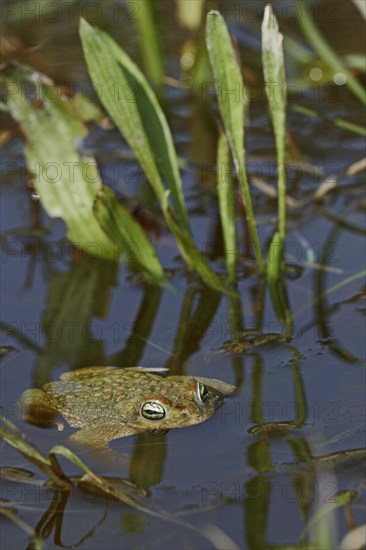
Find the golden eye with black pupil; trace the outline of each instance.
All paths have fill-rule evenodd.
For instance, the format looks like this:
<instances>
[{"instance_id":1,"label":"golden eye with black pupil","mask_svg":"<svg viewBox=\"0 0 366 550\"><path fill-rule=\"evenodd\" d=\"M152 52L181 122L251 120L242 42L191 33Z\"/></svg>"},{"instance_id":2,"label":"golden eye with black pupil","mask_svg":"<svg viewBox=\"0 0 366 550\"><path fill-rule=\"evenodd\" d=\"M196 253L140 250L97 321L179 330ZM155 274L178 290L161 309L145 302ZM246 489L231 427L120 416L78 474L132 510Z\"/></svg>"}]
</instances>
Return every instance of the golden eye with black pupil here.
<instances>
[{"instance_id":1,"label":"golden eye with black pupil","mask_svg":"<svg viewBox=\"0 0 366 550\"><path fill-rule=\"evenodd\" d=\"M208 396L208 391L205 385L201 384L203 383L198 382L197 385L197 397L198 401L200 401L204 402L207 400Z\"/></svg>"},{"instance_id":2,"label":"golden eye with black pupil","mask_svg":"<svg viewBox=\"0 0 366 550\"><path fill-rule=\"evenodd\" d=\"M141 410L141 415L146 419L154 421L158 420L162 420L166 415L166 411L164 407L159 402L155 401L148 401L142 405Z\"/></svg>"}]
</instances>

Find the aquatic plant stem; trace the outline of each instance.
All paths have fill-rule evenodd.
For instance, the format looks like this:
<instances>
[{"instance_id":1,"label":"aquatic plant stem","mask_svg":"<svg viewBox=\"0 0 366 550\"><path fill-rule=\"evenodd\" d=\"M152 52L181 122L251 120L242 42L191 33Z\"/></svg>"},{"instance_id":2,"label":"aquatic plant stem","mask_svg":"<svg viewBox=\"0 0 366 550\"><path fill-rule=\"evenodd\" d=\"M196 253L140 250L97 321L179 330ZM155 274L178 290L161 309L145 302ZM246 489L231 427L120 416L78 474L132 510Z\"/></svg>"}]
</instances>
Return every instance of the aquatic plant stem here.
<instances>
[{"instance_id":1,"label":"aquatic plant stem","mask_svg":"<svg viewBox=\"0 0 366 550\"><path fill-rule=\"evenodd\" d=\"M323 113L317 111L308 107L304 107L303 105L292 105L291 108L293 111L298 112L311 117L316 117L328 121L332 123L336 126L349 130L360 135L366 136L366 129L362 126L356 124L340 118L333 118Z\"/></svg>"}]
</instances>

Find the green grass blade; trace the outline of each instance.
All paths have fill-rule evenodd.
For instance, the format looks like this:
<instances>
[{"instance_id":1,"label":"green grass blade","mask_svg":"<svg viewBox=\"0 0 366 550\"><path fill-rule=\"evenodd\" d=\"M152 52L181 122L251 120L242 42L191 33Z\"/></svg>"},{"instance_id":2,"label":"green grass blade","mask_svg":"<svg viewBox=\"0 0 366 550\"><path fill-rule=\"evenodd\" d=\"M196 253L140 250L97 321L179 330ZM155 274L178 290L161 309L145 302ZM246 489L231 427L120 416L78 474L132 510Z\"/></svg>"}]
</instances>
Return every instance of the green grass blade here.
<instances>
[{"instance_id":1,"label":"green grass blade","mask_svg":"<svg viewBox=\"0 0 366 550\"><path fill-rule=\"evenodd\" d=\"M203 258L201 253L197 248L192 238L185 228L179 225L171 215L168 203L168 197L169 191L166 191L163 198L162 205L165 216L169 221L169 225L173 228L175 236L180 247L188 258L201 278L207 285L213 289L226 294L234 294L233 291L230 291L225 287L220 278L213 270Z\"/></svg>"},{"instance_id":2,"label":"green grass blade","mask_svg":"<svg viewBox=\"0 0 366 550\"><path fill-rule=\"evenodd\" d=\"M29 89L32 85L25 72L18 69L12 71L6 80L8 92L8 104L11 114L20 124L27 138L25 153L28 169L35 173L34 185L44 208L51 217L60 217L67 223L67 235L73 243L91 255L96 255L103 258L112 259L115 254L112 243L101 229L92 212L93 202L96 194L102 186L94 159L80 156L76 149L77 143L86 135L86 128L68 100L59 94L59 89L41 79L37 83L37 92L43 100L42 106L34 104L26 98L22 90Z\"/></svg>"},{"instance_id":3,"label":"green grass blade","mask_svg":"<svg viewBox=\"0 0 366 550\"><path fill-rule=\"evenodd\" d=\"M102 31L91 26L82 18L80 24L80 35L84 53L90 76L100 100L116 124L130 146L143 169L160 203L165 190L162 179L163 176L171 192L176 212L182 225L189 231L189 222L183 195L177 160L172 137L166 120L154 93L143 75L137 67L112 38Z\"/></svg>"},{"instance_id":4,"label":"green grass blade","mask_svg":"<svg viewBox=\"0 0 366 550\"><path fill-rule=\"evenodd\" d=\"M266 272L267 278L270 284L275 283L278 279L281 271L283 260L284 255L285 241L279 232L277 231L274 235L270 244L267 260L267 268Z\"/></svg>"},{"instance_id":5,"label":"green grass blade","mask_svg":"<svg viewBox=\"0 0 366 550\"><path fill-rule=\"evenodd\" d=\"M346 68L341 59L325 40L320 33L313 20L306 4L303 0L295 0L301 17L299 17L299 23L305 35L311 44L315 49L323 60L333 69L335 73L342 72L346 77L346 84L350 91L364 104L366 104L366 91L363 87L350 71Z\"/></svg>"},{"instance_id":6,"label":"green grass blade","mask_svg":"<svg viewBox=\"0 0 366 550\"><path fill-rule=\"evenodd\" d=\"M139 224L125 207L119 202L113 190L105 187L97 195L94 205L94 213L102 228L111 240L115 242L119 251L123 251L130 250L133 262L143 273L146 279L153 283L161 283L165 278L163 269L154 248L148 238Z\"/></svg>"},{"instance_id":7,"label":"green grass blade","mask_svg":"<svg viewBox=\"0 0 366 550\"><path fill-rule=\"evenodd\" d=\"M283 50L283 36L279 32L277 20L273 13L270 5L266 5L262 27L262 58L265 84L275 138L277 157L278 189L278 230L281 240L284 241L286 237L286 170L285 159L286 137L286 83ZM274 261L282 261L276 254Z\"/></svg>"},{"instance_id":8,"label":"green grass blade","mask_svg":"<svg viewBox=\"0 0 366 550\"><path fill-rule=\"evenodd\" d=\"M82 19L80 26L80 35L90 75L101 101L117 125L132 149L144 170L161 205L166 222L173 233L184 258L190 268L194 268L199 274L204 282L213 288L222 292L228 292L221 280L202 257L191 236L178 168L178 163L170 130L156 98L145 78L136 66L117 44L105 33L92 27ZM164 188L162 177L166 180L169 189L168 194ZM168 200L170 193L173 199L174 210Z\"/></svg>"},{"instance_id":9,"label":"green grass blade","mask_svg":"<svg viewBox=\"0 0 366 550\"><path fill-rule=\"evenodd\" d=\"M231 171L231 160L228 142L225 134L221 133L219 137L217 156L217 188L221 221L223 236L228 277L228 282L233 285L236 281L236 227L235 204L235 193L234 184Z\"/></svg>"},{"instance_id":10,"label":"green grass blade","mask_svg":"<svg viewBox=\"0 0 366 550\"><path fill-rule=\"evenodd\" d=\"M210 11L207 17L206 38L208 53L215 84L220 112L233 157L235 166L245 203L246 215L250 233L256 252L259 271L263 272L264 266L263 257L256 225L248 181L245 168L244 131L244 103L243 99L244 85L240 69L238 65L225 22L218 11Z\"/></svg>"},{"instance_id":11,"label":"green grass blade","mask_svg":"<svg viewBox=\"0 0 366 550\"><path fill-rule=\"evenodd\" d=\"M136 17L136 25L139 35L139 42L146 72L150 80L156 89L160 88L163 82L164 73L163 62L160 47L160 34L154 16L154 6L152 0L139 0L138 7L138 13Z\"/></svg>"},{"instance_id":12,"label":"green grass blade","mask_svg":"<svg viewBox=\"0 0 366 550\"><path fill-rule=\"evenodd\" d=\"M291 336L290 332L292 324L292 315L290 309L286 284L286 280L284 276L284 272L280 270L281 262L283 257L284 245L285 244L278 232L276 232L270 245L268 256L267 271L266 273L272 304L278 318L282 325L287 328L287 333L289 337Z\"/></svg>"}]
</instances>

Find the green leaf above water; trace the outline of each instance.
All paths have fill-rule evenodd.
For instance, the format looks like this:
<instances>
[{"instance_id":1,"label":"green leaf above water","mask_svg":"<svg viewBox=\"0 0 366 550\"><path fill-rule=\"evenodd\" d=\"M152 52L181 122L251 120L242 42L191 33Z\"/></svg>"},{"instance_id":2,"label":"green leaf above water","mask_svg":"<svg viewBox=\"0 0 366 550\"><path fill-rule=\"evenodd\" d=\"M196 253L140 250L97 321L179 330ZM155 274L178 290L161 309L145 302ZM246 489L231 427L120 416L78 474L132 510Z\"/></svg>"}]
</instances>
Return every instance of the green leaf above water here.
<instances>
[{"instance_id":1,"label":"green leaf above water","mask_svg":"<svg viewBox=\"0 0 366 550\"><path fill-rule=\"evenodd\" d=\"M183 257L190 269L196 270L207 285L221 292L228 292L224 284L203 258L192 238L179 174L177 158L171 133L165 118L154 93L142 73L116 42L105 33L91 26L82 18L80 25L80 35L85 56L91 78L101 101L125 138L143 169L160 203L167 225L174 235ZM173 200L173 208L167 197L171 196ZM164 180L169 189L165 189Z\"/></svg>"},{"instance_id":2,"label":"green leaf above water","mask_svg":"<svg viewBox=\"0 0 366 550\"><path fill-rule=\"evenodd\" d=\"M148 238L139 224L125 207L118 201L116 196L112 189L105 187L97 195L94 205L94 211L97 219L105 232L116 244L119 252L117 257L121 257L120 250L129 251L131 253L124 257L130 258L131 265L137 266L142 272L147 280L157 283L162 282L165 278L163 269L154 248Z\"/></svg>"},{"instance_id":3,"label":"green leaf above water","mask_svg":"<svg viewBox=\"0 0 366 550\"><path fill-rule=\"evenodd\" d=\"M86 134L86 129L79 113L79 103L74 104L60 94L58 89L40 75L37 90L42 100L41 106L27 99L22 91L29 82L30 76L26 71L19 68L11 73L7 80L9 94L8 103L12 114L21 123L27 138L25 149L29 171L34 169L36 174L35 187L41 198L42 204L50 216L61 217L67 224L68 236L72 242L87 254L110 260L118 261L127 244L137 251L134 263L149 282L161 283L164 279L164 273L153 247L140 226L118 200L113 191L102 185L94 158L83 157L77 153L77 145ZM96 196L99 196L97 210L99 217L94 214L93 207Z\"/></svg>"},{"instance_id":4,"label":"green leaf above water","mask_svg":"<svg viewBox=\"0 0 366 550\"><path fill-rule=\"evenodd\" d=\"M81 18L80 27L80 35L84 53L90 75L100 100L130 146L143 169L160 203L165 189L163 182L163 177L170 190L174 201L175 211L182 225L189 231L189 223L179 174L177 157L175 152L173 140L167 122L154 93L142 73L128 56L108 34L89 25L85 20Z\"/></svg>"},{"instance_id":5,"label":"green leaf above water","mask_svg":"<svg viewBox=\"0 0 366 550\"><path fill-rule=\"evenodd\" d=\"M285 71L283 49L283 37L279 30L277 20L273 13L271 5L267 5L265 9L264 17L262 25L262 58L265 84L269 107L274 131L277 155L278 199L278 216L279 222L278 229L281 241L284 241L286 236L286 171L285 158L286 136L286 110L287 96ZM276 261L280 260L276 257Z\"/></svg>"},{"instance_id":6,"label":"green leaf above water","mask_svg":"<svg viewBox=\"0 0 366 550\"><path fill-rule=\"evenodd\" d=\"M221 133L219 137L217 156L217 189L219 204L220 216L222 228L225 251L227 274L228 272L228 283L236 283L236 227L235 204L235 191L234 184L231 172L231 158L227 139L225 134Z\"/></svg>"},{"instance_id":7,"label":"green leaf above water","mask_svg":"<svg viewBox=\"0 0 366 550\"><path fill-rule=\"evenodd\" d=\"M266 273L269 284L275 284L279 280L279 276L281 271L281 267L283 263L284 252L285 246L285 240L278 230L274 235L270 244L267 259L267 269Z\"/></svg>"},{"instance_id":8,"label":"green leaf above water","mask_svg":"<svg viewBox=\"0 0 366 550\"><path fill-rule=\"evenodd\" d=\"M60 94L60 90L36 73L31 74L18 68L10 72L6 79L8 94L8 106L13 117L18 120L27 139L25 146L25 153L28 169L35 173L34 187L41 198L43 207L51 217L61 217L67 224L67 235L73 243L89 255L95 255L108 259L113 259L116 253L112 242L101 229L93 214L92 209L95 196L102 186L94 158L82 157L77 151L77 145L86 134L86 128L72 103L65 97ZM25 91L28 86L36 92L41 101L34 102L26 98Z\"/></svg>"},{"instance_id":9,"label":"green leaf above water","mask_svg":"<svg viewBox=\"0 0 366 550\"><path fill-rule=\"evenodd\" d=\"M241 73L224 19L218 11L210 11L207 17L206 38L208 52L216 89L219 108L226 133L234 160L235 168L245 203L246 217L257 258L259 271L263 271L264 264L251 198L250 190L245 167L244 130L244 102L243 97L244 85Z\"/></svg>"}]
</instances>

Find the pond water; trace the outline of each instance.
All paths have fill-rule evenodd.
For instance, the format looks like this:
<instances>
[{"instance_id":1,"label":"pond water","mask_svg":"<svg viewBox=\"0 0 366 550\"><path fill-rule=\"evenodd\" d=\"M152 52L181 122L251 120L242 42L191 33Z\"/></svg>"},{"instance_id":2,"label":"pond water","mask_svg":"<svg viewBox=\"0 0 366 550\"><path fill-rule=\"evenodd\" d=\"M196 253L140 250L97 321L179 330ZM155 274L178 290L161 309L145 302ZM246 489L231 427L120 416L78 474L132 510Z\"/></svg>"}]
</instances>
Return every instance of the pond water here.
<instances>
[{"instance_id":1,"label":"pond water","mask_svg":"<svg viewBox=\"0 0 366 550\"><path fill-rule=\"evenodd\" d=\"M46 486L2 480L2 495L50 549L69 546L92 549L145 548L285 548L326 536L336 548L349 529L364 523L365 479L364 463L365 349L365 288L364 284L365 222L364 173L346 174L347 167L362 159L366 145L363 137L333 123L339 117L360 125L365 111L346 89L329 84L320 89L301 87L301 95L289 101L288 122L294 158L288 166L290 194L294 201L289 208L286 253L288 298L293 318L293 338L233 353L222 351L242 330L258 328L260 310L264 333L284 332L243 244L237 248L240 304L203 286L195 276L187 276L174 241L166 228L144 176L117 130L92 124L84 147L95 155L105 183L138 205L138 218L145 226L163 264L170 274L171 289L144 285L129 269L129 253L118 267L79 254L66 240L64 222L49 218L30 189L23 156L23 139L5 114L2 127L12 132L2 147L2 345L16 348L1 359L1 395L4 411L45 455L56 443L72 448L96 473L113 479L120 488L128 479L146 507L173 513L178 523L78 489L67 493ZM67 439L74 429L44 429L19 422L15 403L25 389L41 386L67 370L94 365L165 367L169 373L217 378L238 386L236 391L207 423L154 436L146 434L116 440L110 445L120 458L110 461L85 448L74 448ZM196 243L219 273L224 273L223 248L215 188L216 110L213 96L206 102L189 88L166 86L164 106L182 166L182 178ZM56 25L41 16L29 25L31 14L9 18L8 34L18 41L16 56L64 84L87 86L88 80L77 35L78 15L89 3L75 4L75 17L64 14ZM263 96L252 103L246 137L248 173L275 185L275 152L270 121ZM227 14L247 71L260 81L259 21L240 12L240 18ZM179 79L179 56L189 33L172 20L172 5L161 1L159 8L166 74ZM139 42L123 3L104 3L99 25L110 32L140 64ZM362 51L352 31L352 9L334 1L333 20L318 21L331 43L347 54ZM252 189L262 243L269 241L276 227L276 202L258 189ZM7 518L2 518L1 546L9 550L27 546L28 534ZM2 464L38 472L24 457L2 442ZM323 180L339 173L338 186L318 204L311 198ZM284 35L300 36L283 10L277 13ZM317 110L324 118L311 117L292 109L297 104ZM338 506L341 491L355 491L348 506ZM77 467L61 459L66 474L79 475ZM292 81L299 77L299 66L289 62ZM241 213L237 226L243 243L246 235ZM308 520L322 508L321 522ZM248 10L252 2L232 3ZM228 313L235 307L234 324Z\"/></svg>"}]
</instances>

